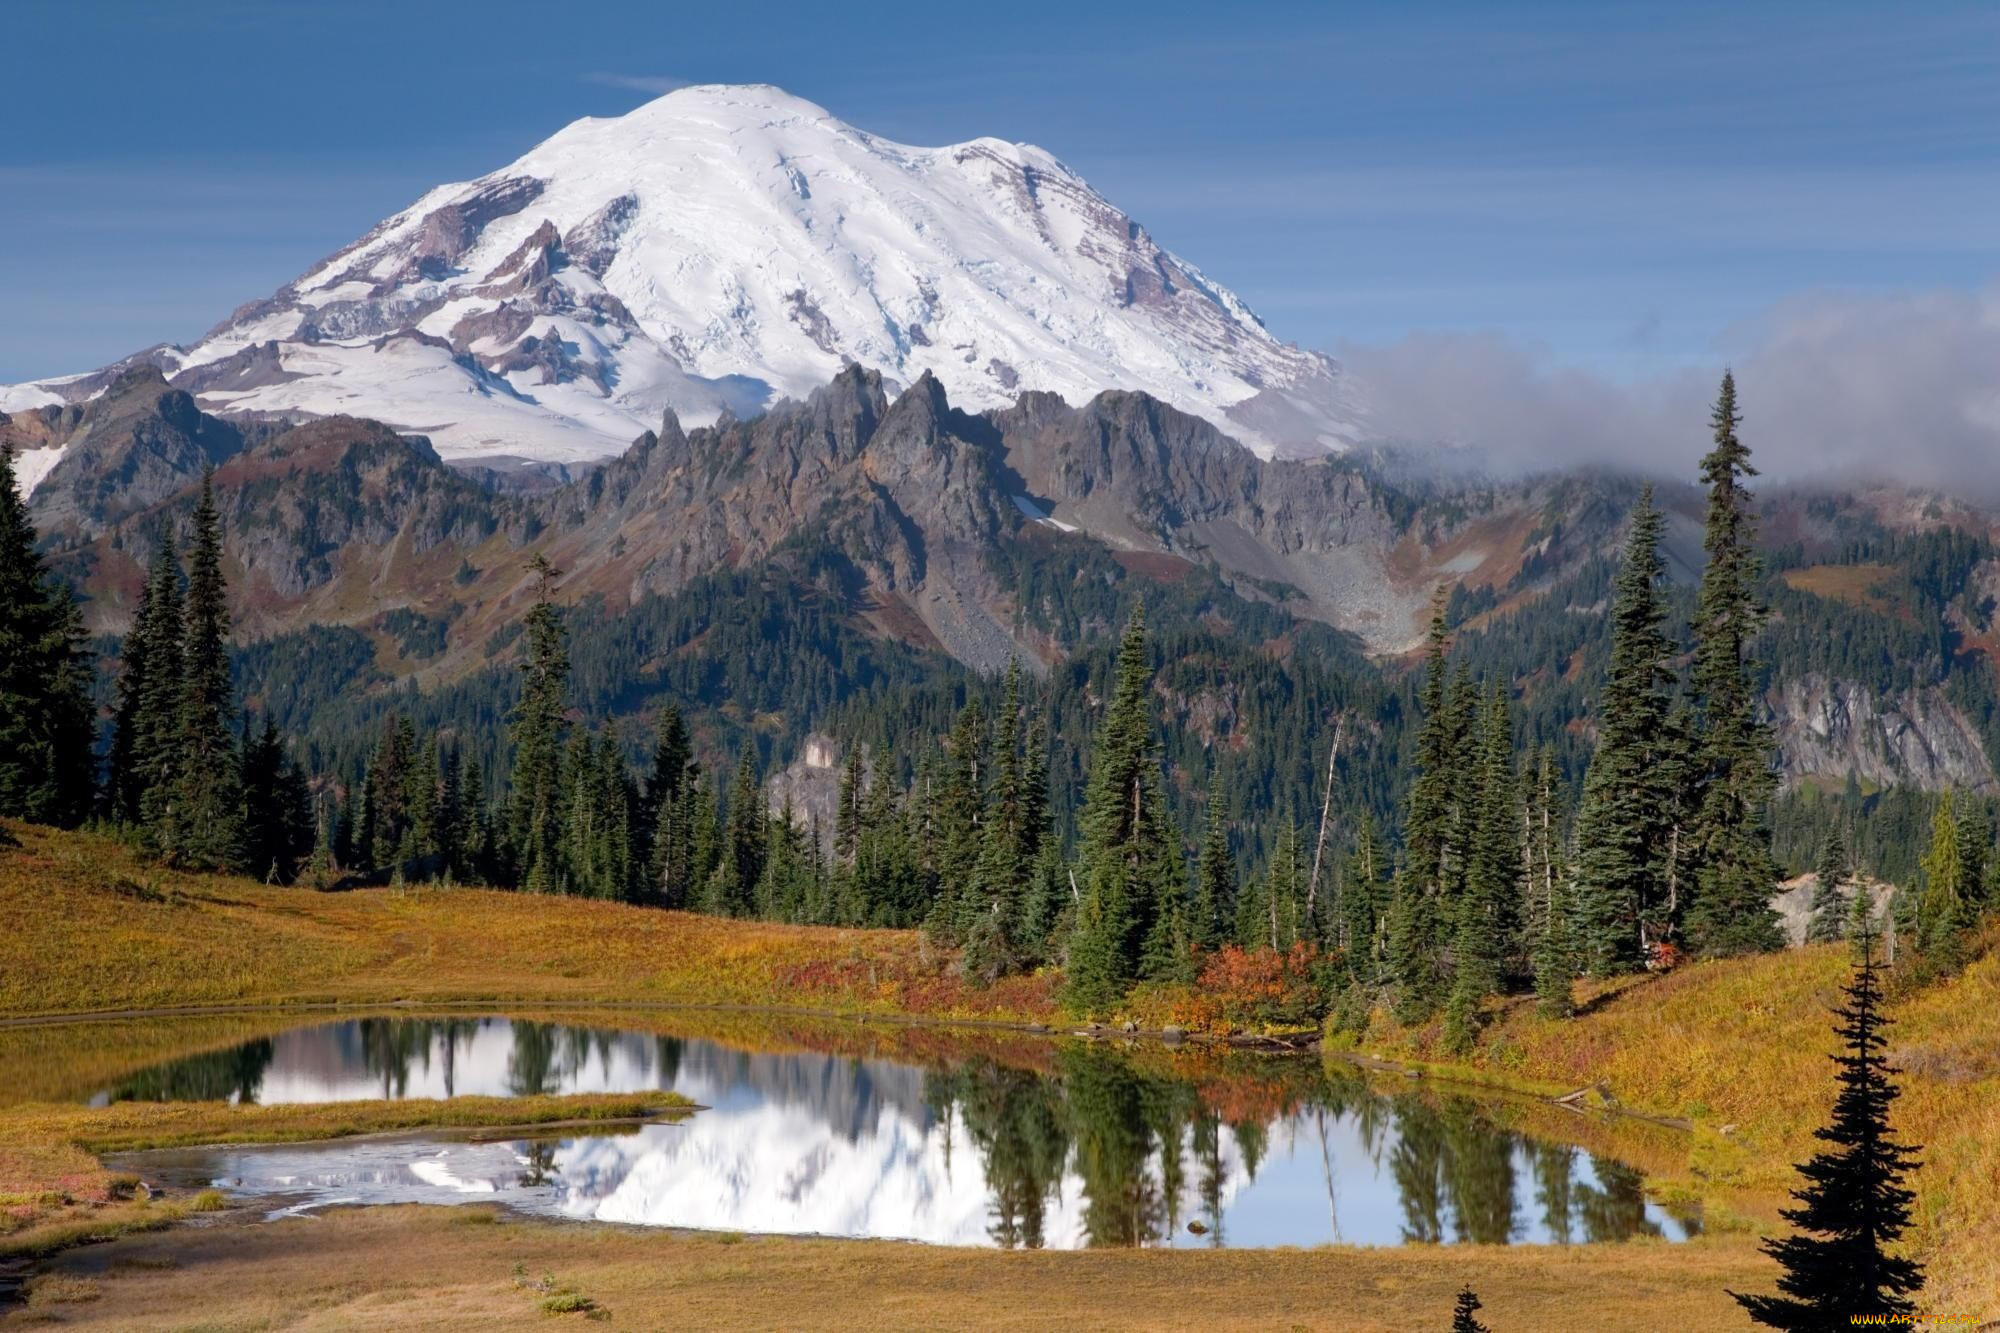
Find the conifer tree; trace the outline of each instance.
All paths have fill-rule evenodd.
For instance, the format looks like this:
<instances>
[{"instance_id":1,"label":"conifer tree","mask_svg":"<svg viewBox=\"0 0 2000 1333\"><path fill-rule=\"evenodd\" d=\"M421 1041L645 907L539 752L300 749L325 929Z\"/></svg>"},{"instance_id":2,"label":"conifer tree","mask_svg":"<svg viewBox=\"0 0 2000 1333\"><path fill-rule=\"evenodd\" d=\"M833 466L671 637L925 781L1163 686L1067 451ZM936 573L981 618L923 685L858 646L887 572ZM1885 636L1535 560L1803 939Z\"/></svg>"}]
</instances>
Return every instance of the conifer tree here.
<instances>
[{"instance_id":1,"label":"conifer tree","mask_svg":"<svg viewBox=\"0 0 2000 1333\"><path fill-rule=\"evenodd\" d=\"M1472 1040L1483 1000L1499 990L1504 964L1513 947L1522 860L1521 829L1512 756L1511 726L1505 693L1495 684L1489 688L1479 727L1478 762L1472 774L1476 787L1470 802L1472 817L1463 890L1458 902L1453 949L1453 983L1447 1010L1446 1038L1450 1045L1463 1050Z\"/></svg>"},{"instance_id":2,"label":"conifer tree","mask_svg":"<svg viewBox=\"0 0 2000 1333\"><path fill-rule=\"evenodd\" d=\"M946 942L959 943L976 909L975 870L981 850L981 831L985 805L987 726L981 703L975 697L964 704L951 732L942 774L931 809L934 826L933 852L937 889L925 927Z\"/></svg>"},{"instance_id":3,"label":"conifer tree","mask_svg":"<svg viewBox=\"0 0 2000 1333\"><path fill-rule=\"evenodd\" d=\"M1190 919L1190 934L1194 943L1205 950L1218 949L1228 936L1230 924L1234 921L1236 903L1235 864L1230 848L1221 785L1212 778L1208 796L1206 822L1197 866Z\"/></svg>"},{"instance_id":4,"label":"conifer tree","mask_svg":"<svg viewBox=\"0 0 2000 1333\"><path fill-rule=\"evenodd\" d=\"M1993 827L1984 800L1970 799L1960 808L1958 835L1962 872L1961 884L1968 924L1975 920L1988 901L1988 879L1992 862Z\"/></svg>"},{"instance_id":5,"label":"conifer tree","mask_svg":"<svg viewBox=\"0 0 2000 1333\"><path fill-rule=\"evenodd\" d=\"M475 755L468 755L463 766L462 786L465 815L465 832L462 842L464 865L461 877L475 883L491 885L499 882L501 877L492 809L484 771Z\"/></svg>"},{"instance_id":6,"label":"conifer tree","mask_svg":"<svg viewBox=\"0 0 2000 1333\"><path fill-rule=\"evenodd\" d=\"M1004 679L1002 703L993 728L992 778L979 835L980 849L972 874L971 914L965 924L966 943L965 968L968 974L987 980L1018 968L1027 960L1020 938L1021 909L1043 831L1030 820L1035 820L1035 794L1030 791L1027 756L1020 749L1021 676L1018 661L1010 663Z\"/></svg>"},{"instance_id":7,"label":"conifer tree","mask_svg":"<svg viewBox=\"0 0 2000 1333\"><path fill-rule=\"evenodd\" d=\"M160 850L172 864L195 869L231 868L240 845L241 804L233 726L235 707L226 642L230 627L223 570L220 520L214 499L212 473L205 473L195 513L189 550L180 690L173 743L173 775L158 834Z\"/></svg>"},{"instance_id":8,"label":"conifer tree","mask_svg":"<svg viewBox=\"0 0 2000 1333\"><path fill-rule=\"evenodd\" d=\"M1841 889L1849 873L1844 839L1837 827L1828 831L1818 861L1815 887L1810 906L1807 939L1812 942L1831 942L1842 939L1847 929L1848 909Z\"/></svg>"},{"instance_id":9,"label":"conifer tree","mask_svg":"<svg viewBox=\"0 0 2000 1333\"><path fill-rule=\"evenodd\" d=\"M1490 1329L1475 1318L1476 1312L1484 1307L1470 1286L1461 1288L1456 1298L1452 1328L1452 1333L1490 1333Z\"/></svg>"},{"instance_id":10,"label":"conifer tree","mask_svg":"<svg viewBox=\"0 0 2000 1333\"><path fill-rule=\"evenodd\" d=\"M436 735L432 734L414 751L415 757L407 777L405 798L410 817L410 830L404 853L407 858L436 863L442 848L439 817L442 769ZM434 877L442 867L432 868L427 877Z\"/></svg>"},{"instance_id":11,"label":"conifer tree","mask_svg":"<svg viewBox=\"0 0 2000 1333\"><path fill-rule=\"evenodd\" d=\"M250 732L247 721L240 755L239 787L243 794L242 845L233 859L245 872L268 883L291 883L313 842L314 829L305 779L285 754L282 739L274 722L267 717L260 732Z\"/></svg>"},{"instance_id":12,"label":"conifer tree","mask_svg":"<svg viewBox=\"0 0 2000 1333\"><path fill-rule=\"evenodd\" d=\"M1344 951L1350 978L1366 986L1378 983L1387 948L1387 885L1385 877L1387 854L1372 812L1364 811L1356 831L1354 845L1341 876L1336 904L1337 944Z\"/></svg>"},{"instance_id":13,"label":"conifer tree","mask_svg":"<svg viewBox=\"0 0 2000 1333\"><path fill-rule=\"evenodd\" d=\"M1742 483L1757 472L1735 430L1740 423L1733 377L1725 373L1713 414L1714 446L1701 462L1709 497L1704 545L1706 560L1693 624L1695 657L1691 683L1700 705L1696 765L1701 795L1693 830L1697 890L1687 918L1690 940L1705 954L1724 955L1773 950L1783 943L1770 899L1778 874L1770 850L1768 804L1776 784L1768 726L1760 719L1756 669L1748 650L1766 615L1755 593L1759 571L1751 493Z\"/></svg>"},{"instance_id":14,"label":"conifer tree","mask_svg":"<svg viewBox=\"0 0 2000 1333\"><path fill-rule=\"evenodd\" d=\"M94 674L79 612L68 589L51 577L35 545L35 533L16 481L11 447L0 446L0 814L64 827L80 823L90 812L94 794L96 718L90 692Z\"/></svg>"},{"instance_id":15,"label":"conifer tree","mask_svg":"<svg viewBox=\"0 0 2000 1333\"><path fill-rule=\"evenodd\" d=\"M597 736L579 728L571 737L567 751L563 779L564 801L562 858L567 871L565 891L587 897L624 900L632 891L631 820L632 795L619 743L607 724Z\"/></svg>"},{"instance_id":16,"label":"conifer tree","mask_svg":"<svg viewBox=\"0 0 2000 1333\"><path fill-rule=\"evenodd\" d=\"M364 797L355 838L355 854L360 863L371 868L398 867L414 853L409 805L415 756L414 726L405 715L390 718L369 762L363 784Z\"/></svg>"},{"instance_id":17,"label":"conifer tree","mask_svg":"<svg viewBox=\"0 0 2000 1333\"><path fill-rule=\"evenodd\" d=\"M1526 923L1532 972L1540 1011L1548 1017L1568 1017L1572 1010L1576 965L1571 926L1573 915L1569 891L1570 873L1562 858L1560 798L1554 755L1544 748L1532 757L1524 813L1524 879L1527 906Z\"/></svg>"},{"instance_id":18,"label":"conifer tree","mask_svg":"<svg viewBox=\"0 0 2000 1333\"><path fill-rule=\"evenodd\" d=\"M836 865L851 868L857 855L867 789L865 755L862 745L849 744L837 794L833 854Z\"/></svg>"},{"instance_id":19,"label":"conifer tree","mask_svg":"<svg viewBox=\"0 0 2000 1333\"><path fill-rule=\"evenodd\" d=\"M669 908L683 908L692 904L697 881L695 866L695 810L700 788L700 766L692 757L692 745L679 707L670 705L663 710L657 733L653 772L647 786L646 804L652 824L649 839L648 889L642 897L655 897Z\"/></svg>"},{"instance_id":20,"label":"conifer tree","mask_svg":"<svg viewBox=\"0 0 2000 1333\"><path fill-rule=\"evenodd\" d=\"M1300 915L1304 876L1299 849L1298 825L1296 819L1286 818L1280 826L1262 884L1256 895L1257 915L1250 924L1257 936L1253 947L1282 951L1289 949L1299 938Z\"/></svg>"},{"instance_id":21,"label":"conifer tree","mask_svg":"<svg viewBox=\"0 0 2000 1333\"><path fill-rule=\"evenodd\" d=\"M536 599L524 620L526 642L520 698L510 721L514 752L508 843L518 885L532 892L562 892L567 884L561 857L562 777L569 663L565 627L551 594L558 571L538 552L528 564L536 582Z\"/></svg>"},{"instance_id":22,"label":"conifer tree","mask_svg":"<svg viewBox=\"0 0 2000 1333\"><path fill-rule=\"evenodd\" d=\"M134 818L147 845L158 851L158 833L172 790L178 752L178 725L183 676L182 652L185 636L183 572L170 534L161 538L146 586L143 626L137 625L121 655L141 671L130 698L129 729L131 737L129 794Z\"/></svg>"},{"instance_id":23,"label":"conifer tree","mask_svg":"<svg viewBox=\"0 0 2000 1333\"><path fill-rule=\"evenodd\" d=\"M437 748L438 796L436 817L438 853L443 875L451 881L467 882L475 879L468 868L468 847L472 845L471 815L466 802L463 756L456 744Z\"/></svg>"},{"instance_id":24,"label":"conifer tree","mask_svg":"<svg viewBox=\"0 0 2000 1333\"><path fill-rule=\"evenodd\" d=\"M1418 697L1422 720L1416 741L1413 774L1405 813L1404 862L1393 883L1388 957L1396 988L1394 1011L1401 1022L1417 1022L1433 1013L1449 992L1449 979L1445 947L1455 894L1455 864L1460 853L1453 840L1457 831L1455 789L1461 740L1455 729L1456 711L1448 689L1447 655L1450 642L1443 598L1436 601L1425 651L1424 679Z\"/></svg>"},{"instance_id":25,"label":"conifer tree","mask_svg":"<svg viewBox=\"0 0 2000 1333\"><path fill-rule=\"evenodd\" d=\"M169 536L163 536L149 568L131 628L120 643L118 693L110 758L108 804L111 817L135 828L141 824L145 793L157 783L165 731L153 700L178 696L179 654L182 633L179 590L180 568ZM174 684L167 692L148 682L155 676L167 676Z\"/></svg>"},{"instance_id":26,"label":"conifer tree","mask_svg":"<svg viewBox=\"0 0 2000 1333\"><path fill-rule=\"evenodd\" d=\"M1634 969L1644 962L1646 947L1670 939L1676 927L1667 892L1667 865L1674 791L1665 781L1672 771L1662 765L1662 746L1673 734L1666 725L1673 646L1663 628L1665 614L1658 589L1665 570L1659 550L1663 521L1647 486L1635 507L1613 601L1611 658L1597 715L1598 742L1587 773L1577 832L1578 851L1573 904L1579 937L1575 942L1590 973L1600 976Z\"/></svg>"},{"instance_id":27,"label":"conifer tree","mask_svg":"<svg viewBox=\"0 0 2000 1333\"><path fill-rule=\"evenodd\" d=\"M752 906L752 895L762 876L768 841L767 823L769 816L754 757L754 742L746 741L740 753L727 804L722 852L717 869L711 880L709 911L719 915L748 915Z\"/></svg>"},{"instance_id":28,"label":"conifer tree","mask_svg":"<svg viewBox=\"0 0 2000 1333\"><path fill-rule=\"evenodd\" d=\"M1906 1321L1915 1309L1911 1296L1922 1286L1922 1269L1916 1262L1888 1251L1908 1227L1913 1194L1903 1182L1915 1165L1916 1149L1894 1139L1888 1113L1899 1092L1884 1058L1880 991L1873 957L1864 952L1839 1015L1843 1052L1833 1058L1840 1071L1831 1122L1814 1134L1826 1147L1798 1168L1806 1183L1792 1195L1799 1203L1782 1215L1803 1233L1764 1241L1763 1248L1782 1265L1778 1296L1732 1294L1755 1321L1768 1327L1814 1333L1863 1321L1882 1323Z\"/></svg>"},{"instance_id":29,"label":"conifer tree","mask_svg":"<svg viewBox=\"0 0 2000 1333\"><path fill-rule=\"evenodd\" d=\"M1913 924L1915 947L1936 966L1946 968L1956 965L1960 936L1971 923L1966 890L1966 876L1960 838L1960 821L1953 792L1949 788L1940 796L1934 815L1930 848L1921 861L1925 884L1916 902Z\"/></svg>"},{"instance_id":30,"label":"conifer tree","mask_svg":"<svg viewBox=\"0 0 2000 1333\"><path fill-rule=\"evenodd\" d=\"M1880 934L1875 907L1867 884L1857 882L1849 903L1844 938L1856 953L1871 953Z\"/></svg>"},{"instance_id":31,"label":"conifer tree","mask_svg":"<svg viewBox=\"0 0 2000 1333\"><path fill-rule=\"evenodd\" d=\"M1083 885L1070 938L1066 998L1071 1007L1083 1013L1103 1012L1116 1002L1138 970L1140 947L1149 934L1167 887L1147 882L1167 862L1158 845L1164 831L1158 826L1152 794L1158 768L1148 695L1152 676L1147 657L1143 606L1135 608L1122 638L1110 700L1099 728L1079 824L1082 837L1079 872Z\"/></svg>"},{"instance_id":32,"label":"conifer tree","mask_svg":"<svg viewBox=\"0 0 2000 1333\"><path fill-rule=\"evenodd\" d=\"M656 827L661 809L679 794L686 779L692 757L690 740L682 713L677 705L670 703L662 709L656 730L652 769L642 793L643 800L637 811L646 833L646 846L650 847L651 830Z\"/></svg>"}]
</instances>

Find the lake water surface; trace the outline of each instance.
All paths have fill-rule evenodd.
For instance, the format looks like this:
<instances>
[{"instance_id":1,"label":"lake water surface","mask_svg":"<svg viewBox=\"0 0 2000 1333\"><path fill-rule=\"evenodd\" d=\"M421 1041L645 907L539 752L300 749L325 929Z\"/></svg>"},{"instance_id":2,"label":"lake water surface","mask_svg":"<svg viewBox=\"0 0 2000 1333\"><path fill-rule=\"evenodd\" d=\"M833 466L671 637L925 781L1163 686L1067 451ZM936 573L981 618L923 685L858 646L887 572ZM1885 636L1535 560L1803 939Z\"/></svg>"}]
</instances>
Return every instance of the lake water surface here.
<instances>
[{"instance_id":1,"label":"lake water surface","mask_svg":"<svg viewBox=\"0 0 2000 1333\"><path fill-rule=\"evenodd\" d=\"M1647 1235L1683 1240L1699 1225L1650 1203L1633 1168L1511 1130L1495 1106L1422 1088L1389 1096L1307 1059L1244 1059L1195 1073L1163 1055L1076 1044L1016 1043L1005 1049L881 1059L790 1048L773 1053L712 1039L515 1020L381 1018L324 1023L143 1071L101 1090L96 1099L234 1099L265 1103L673 1089L706 1108L680 1122L613 1132L485 1141L424 1135L302 1145L213 1148L127 1155L119 1163L158 1181L264 1198L273 1213L341 1203L491 1201L545 1216L745 1232L893 1238L956 1245L1027 1247L1606 1242Z\"/></svg>"}]
</instances>

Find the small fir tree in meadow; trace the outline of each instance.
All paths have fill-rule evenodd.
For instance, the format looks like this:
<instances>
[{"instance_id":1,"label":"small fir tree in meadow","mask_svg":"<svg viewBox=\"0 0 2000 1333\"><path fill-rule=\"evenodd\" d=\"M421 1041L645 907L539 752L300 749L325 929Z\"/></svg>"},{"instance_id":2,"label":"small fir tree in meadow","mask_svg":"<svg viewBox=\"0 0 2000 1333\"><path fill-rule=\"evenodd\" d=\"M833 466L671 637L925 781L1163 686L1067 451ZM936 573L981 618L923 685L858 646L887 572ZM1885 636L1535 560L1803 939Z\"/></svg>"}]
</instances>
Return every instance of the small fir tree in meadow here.
<instances>
[{"instance_id":1,"label":"small fir tree in meadow","mask_svg":"<svg viewBox=\"0 0 2000 1333\"><path fill-rule=\"evenodd\" d=\"M1457 1294L1451 1333L1491 1333L1490 1329L1475 1318L1476 1312L1483 1308L1481 1301L1471 1287L1465 1286Z\"/></svg>"},{"instance_id":2,"label":"small fir tree in meadow","mask_svg":"<svg viewBox=\"0 0 2000 1333\"><path fill-rule=\"evenodd\" d=\"M1778 1296L1731 1293L1756 1322L1772 1328L1815 1333L1860 1322L1904 1322L1916 1309L1911 1298L1922 1286L1923 1271L1915 1261L1891 1251L1908 1226L1913 1195L1903 1182L1916 1163L1917 1148L1900 1143L1893 1135L1888 1113L1899 1092L1885 1063L1881 994L1872 954L1864 952L1846 993L1849 1001L1838 1013L1844 1050L1833 1058L1840 1071L1831 1121L1814 1134L1826 1147L1798 1168L1806 1183L1792 1195L1799 1202L1782 1214L1800 1233L1764 1241L1764 1248L1782 1267Z\"/></svg>"}]
</instances>

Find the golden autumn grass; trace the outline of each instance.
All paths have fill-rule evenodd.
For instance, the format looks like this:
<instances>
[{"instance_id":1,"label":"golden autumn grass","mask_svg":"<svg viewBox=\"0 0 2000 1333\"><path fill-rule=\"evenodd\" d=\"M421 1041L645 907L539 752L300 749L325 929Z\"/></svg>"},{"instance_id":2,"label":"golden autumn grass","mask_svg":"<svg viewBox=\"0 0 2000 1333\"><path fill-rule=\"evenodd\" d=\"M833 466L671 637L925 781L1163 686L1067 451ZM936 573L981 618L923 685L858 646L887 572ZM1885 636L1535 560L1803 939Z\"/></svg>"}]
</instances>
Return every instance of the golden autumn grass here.
<instances>
[{"instance_id":1,"label":"golden autumn grass","mask_svg":"<svg viewBox=\"0 0 2000 1333\"><path fill-rule=\"evenodd\" d=\"M1815 1150L1812 1131L1825 1121L1833 1096L1833 1011L1849 974L1849 955L1841 946L1820 946L1766 957L1702 963L1584 993L1585 1012L1569 1023L1540 1018L1530 1002L1513 1003L1497 1014L1469 1058L1444 1055L1436 1028L1412 1032L1380 1021L1354 1045L1358 1051L1392 1060L1428 1062L1453 1075L1548 1094L1600 1083L1627 1109L1690 1120L1694 1139L1683 1180L1662 1171L1660 1184L1727 1202L1766 1224L1796 1181L1792 1166ZM2000 951L1990 949L1957 979L1891 1002L1890 1057L1903 1071L1894 1122L1899 1135L1922 1146L1914 1244L1929 1267L1925 1303L1932 1313L2000 1319L2000 1007Z\"/></svg>"},{"instance_id":2,"label":"golden autumn grass","mask_svg":"<svg viewBox=\"0 0 2000 1333\"><path fill-rule=\"evenodd\" d=\"M62 1256L43 1279L84 1300L62 1307L64 1327L159 1327L163 1312L197 1311L209 1328L433 1329L551 1327L544 1292L569 1292L586 1299L618 1327L937 1329L1083 1328L1330 1329L1375 1333L1447 1326L1455 1292L1468 1282L1479 1291L1495 1329L1566 1333L1747 1328L1724 1289L1768 1282L1768 1266L1742 1236L1675 1246L1647 1242L1570 1248L1467 1246L1397 1249L995 1252L894 1243L775 1239L515 1220L474 1209L377 1207L254 1226L174 1230Z\"/></svg>"},{"instance_id":3,"label":"golden autumn grass","mask_svg":"<svg viewBox=\"0 0 2000 1333\"><path fill-rule=\"evenodd\" d=\"M182 874L145 865L113 837L7 824L20 845L0 851L0 1017L178 1007L414 1002L704 1004L781 1005L850 1012L992 1019L1040 1019L1053 1013L1053 976L1019 977L983 990L963 982L945 957L912 932L841 930L724 920L609 903L462 888L375 889L333 894L259 885L241 878Z\"/></svg>"},{"instance_id":4,"label":"golden autumn grass","mask_svg":"<svg viewBox=\"0 0 2000 1333\"><path fill-rule=\"evenodd\" d=\"M0 1018L206 1006L235 1011L179 1018L170 1027L92 1020L0 1029L0 1100L67 1098L140 1066L265 1035L302 1020L256 1009L326 1003L349 1013L459 1004L607 1022L602 1005L778 1006L851 1015L1046 1021L1054 1016L1054 976L1029 977L985 993L965 986L916 934L795 928L468 889L375 890L329 895L149 869L111 838L9 826L20 845L0 850ZM1281 1256L1353 1296L1351 1305L1287 1304L1291 1270L1274 1255L993 1256L907 1247L770 1241L736 1249L707 1240L509 1222L491 1231L626 1322L646 1323L663 1290L687 1297L695 1325L727 1319L728 1272L752 1248L769 1280L741 1281L747 1323L787 1324L830 1301L886 1324L1030 1323L1070 1299L1099 1326L1159 1323L1388 1327L1434 1322L1460 1275L1475 1275L1496 1327L1741 1327L1720 1286L1770 1288L1772 1270L1745 1233L1713 1234L1685 1247L1634 1245L1582 1251L1331 1251ZM1831 1097L1829 1016L1846 969L1839 950L1817 949L1740 962L1701 965L1588 994L1588 1012L1568 1025L1540 1020L1526 1003L1500 1010L1471 1058L1445 1057L1431 1033L1374 1028L1357 1050L1515 1089L1551 1093L1602 1082L1629 1108L1691 1120L1694 1134L1635 1147L1629 1130L1524 1101L1521 1127L1612 1151L1708 1206L1712 1220L1770 1223ZM1907 1070L1900 1127L1925 1146L1919 1243L1932 1275L1927 1301L1935 1312L2000 1316L2000 1222L1990 1201L2000 1189L2000 962L1989 956L1952 984L1896 1003L1895 1054ZM248 1276L228 1322L440 1324L547 1319L500 1266L419 1302L415 1287L386 1305L345 1291L374 1273L367 1246L387 1245L419 1275L427 1249L473 1246L468 1262L498 1258L427 1212L331 1217L326 1228L255 1228L276 1275L309 1262L314 1236L343 1238L318 1288ZM112 1144L244 1137L201 1119L232 1108L121 1110L166 1121L91 1129L48 1107L0 1109L0 1194L49 1223L161 1225L186 1205L124 1201L92 1152ZM926 1030L853 1023L832 1036L818 1021L709 1011L697 1025L731 1039L920 1058ZM1147 1046L1134 1057L1188 1068L1217 1100L1258 1095L1255 1082L1199 1071L1202 1053ZM117 1320L127 1290L153 1286L102 1280L103 1298L64 1306L63 1317ZM1046 1061L1046 1042L996 1030L981 1037L1003 1063ZM201 1230L120 1243L166 1247L212 1272ZM360 1123L354 1106L292 1109L301 1137L328 1132L321 1113ZM65 1192L95 1219L47 1213ZM663 1020L634 1006L616 1024L645 1028Z\"/></svg>"}]
</instances>

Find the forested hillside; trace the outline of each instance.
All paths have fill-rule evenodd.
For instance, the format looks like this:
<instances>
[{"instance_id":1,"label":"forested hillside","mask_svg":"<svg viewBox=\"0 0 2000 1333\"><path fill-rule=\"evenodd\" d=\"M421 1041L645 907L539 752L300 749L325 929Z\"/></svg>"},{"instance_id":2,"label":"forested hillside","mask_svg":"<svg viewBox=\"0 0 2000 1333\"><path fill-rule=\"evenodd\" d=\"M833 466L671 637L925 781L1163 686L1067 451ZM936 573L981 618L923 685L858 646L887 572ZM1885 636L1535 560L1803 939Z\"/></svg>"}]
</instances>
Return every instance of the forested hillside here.
<instances>
[{"instance_id":1,"label":"forested hillside","mask_svg":"<svg viewBox=\"0 0 2000 1333\"><path fill-rule=\"evenodd\" d=\"M1414 691L1406 654L1440 589L1457 662L1507 686L1516 744L1548 755L1567 809L1579 798L1609 646L1607 605L1635 480L1592 474L1504 483L1417 478L1390 459L1316 465L1259 462L1201 423L1136 395L1110 394L1079 410L1041 394L976 418L951 408L933 381L890 402L877 380L853 370L804 404L686 434L670 419L609 466L543 494L492 490L376 425L338 419L248 432L213 424L155 376L133 375L78 412L87 449L33 499L54 568L87 590L106 710L115 701L120 645L161 538L187 533L203 468L212 468L235 633L231 654L244 708L282 733L322 803L343 810L395 718L454 752L495 785L508 780L531 556L549 558L568 637L570 715L642 766L665 705L678 707L710 779L751 766L829 808L836 769L855 745L907 783L971 700L991 715L1005 664L1018 661L1046 731L1053 830L1067 847L1093 724L1109 687L1117 628L1145 601L1167 779L1162 798L1180 828L1197 827L1219 789L1242 873L1263 875L1283 827L1318 820L1327 748L1344 728L1333 822L1351 838L1363 813L1388 827L1403 796ZM1782 778L1772 817L1782 866L1804 871L1836 825L1863 868L1896 880L1911 878L1938 792L1986 802L2000 733L1989 647L2000 566L1980 516L1898 495L1764 494L1760 596L1773 612L1755 651ZM1661 489L1665 614L1686 623L1700 566L1698 497L1684 481Z\"/></svg>"}]
</instances>

